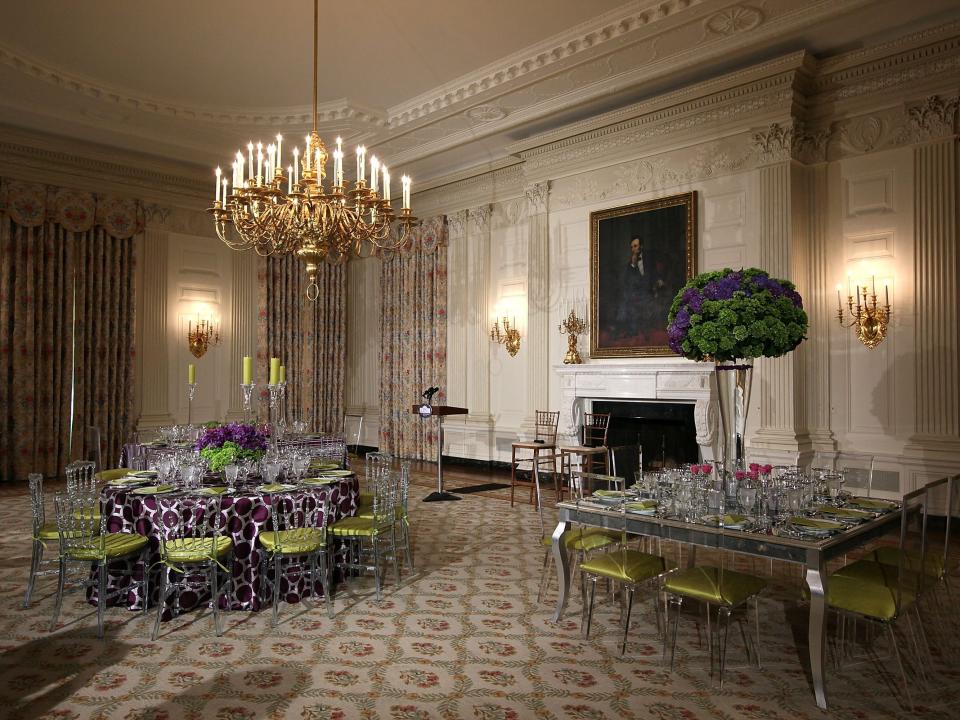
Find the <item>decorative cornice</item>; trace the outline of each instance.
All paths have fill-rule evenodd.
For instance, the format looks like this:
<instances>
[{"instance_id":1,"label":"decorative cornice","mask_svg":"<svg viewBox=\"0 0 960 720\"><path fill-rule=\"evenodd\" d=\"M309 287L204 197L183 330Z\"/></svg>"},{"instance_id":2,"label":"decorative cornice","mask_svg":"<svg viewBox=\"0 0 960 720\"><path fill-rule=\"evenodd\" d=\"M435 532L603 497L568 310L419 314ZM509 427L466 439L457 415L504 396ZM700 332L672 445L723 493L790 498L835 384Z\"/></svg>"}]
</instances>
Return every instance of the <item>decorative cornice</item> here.
<instances>
[{"instance_id":1,"label":"decorative cornice","mask_svg":"<svg viewBox=\"0 0 960 720\"><path fill-rule=\"evenodd\" d=\"M559 63L567 63L576 56L587 54L594 55L601 46L608 44L621 45L625 35L638 30L645 29L690 10L701 4L704 0L662 0L641 8L632 3L626 10L619 8L477 70L389 109L388 114L388 128L396 129L487 91L521 79Z\"/></svg>"},{"instance_id":2,"label":"decorative cornice","mask_svg":"<svg viewBox=\"0 0 960 720\"><path fill-rule=\"evenodd\" d=\"M312 108L308 106L273 108L267 112L253 109L195 106L186 105L164 98L141 95L127 88L107 84L60 68L20 53L8 46L0 44L0 62L29 76L65 90L75 92L91 99L115 104L132 110L227 126L259 124L280 125L309 125L312 121ZM318 122L331 122L354 120L377 127L386 127L386 119L381 111L351 103L344 99L318 104Z\"/></svg>"}]
</instances>

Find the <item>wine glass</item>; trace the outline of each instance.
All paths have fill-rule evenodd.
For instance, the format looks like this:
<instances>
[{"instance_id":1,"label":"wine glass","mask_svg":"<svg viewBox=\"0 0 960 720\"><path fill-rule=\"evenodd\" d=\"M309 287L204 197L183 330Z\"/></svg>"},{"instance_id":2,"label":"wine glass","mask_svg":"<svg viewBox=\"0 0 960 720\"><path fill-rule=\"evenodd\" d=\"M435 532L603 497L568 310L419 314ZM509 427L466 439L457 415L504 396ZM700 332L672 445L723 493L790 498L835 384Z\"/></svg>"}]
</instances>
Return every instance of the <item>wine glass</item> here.
<instances>
[{"instance_id":1,"label":"wine glass","mask_svg":"<svg viewBox=\"0 0 960 720\"><path fill-rule=\"evenodd\" d=\"M240 468L237 464L232 463L224 466L224 474L229 493L234 491L239 474Z\"/></svg>"},{"instance_id":2,"label":"wine glass","mask_svg":"<svg viewBox=\"0 0 960 720\"><path fill-rule=\"evenodd\" d=\"M743 480L738 487L738 500L743 511L747 516L751 515L757 498L757 487L752 483Z\"/></svg>"}]
</instances>

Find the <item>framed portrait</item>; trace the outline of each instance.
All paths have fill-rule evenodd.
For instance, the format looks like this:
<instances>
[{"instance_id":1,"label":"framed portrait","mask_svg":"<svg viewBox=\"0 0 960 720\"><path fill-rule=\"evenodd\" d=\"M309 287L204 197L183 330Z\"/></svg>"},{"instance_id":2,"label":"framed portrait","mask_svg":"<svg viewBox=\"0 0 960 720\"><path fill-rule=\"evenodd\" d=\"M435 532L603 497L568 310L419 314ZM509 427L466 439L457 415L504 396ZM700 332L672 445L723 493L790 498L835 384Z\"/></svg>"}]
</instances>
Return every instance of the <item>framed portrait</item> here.
<instances>
[{"instance_id":1,"label":"framed portrait","mask_svg":"<svg viewBox=\"0 0 960 720\"><path fill-rule=\"evenodd\" d=\"M674 355L668 346L667 316L675 294L696 274L697 196L696 191L591 213L590 265L591 269L590 323L591 356L600 358Z\"/></svg>"}]
</instances>

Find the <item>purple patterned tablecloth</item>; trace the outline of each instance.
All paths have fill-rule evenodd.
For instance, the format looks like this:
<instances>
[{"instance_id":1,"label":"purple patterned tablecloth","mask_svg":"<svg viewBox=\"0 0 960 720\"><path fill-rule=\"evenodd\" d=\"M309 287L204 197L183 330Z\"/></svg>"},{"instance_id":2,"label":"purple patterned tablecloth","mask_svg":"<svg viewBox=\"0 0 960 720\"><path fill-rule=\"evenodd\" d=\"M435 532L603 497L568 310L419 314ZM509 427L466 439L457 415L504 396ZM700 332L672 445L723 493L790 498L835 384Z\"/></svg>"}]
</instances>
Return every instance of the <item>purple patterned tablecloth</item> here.
<instances>
[{"instance_id":1,"label":"purple patterned tablecloth","mask_svg":"<svg viewBox=\"0 0 960 720\"><path fill-rule=\"evenodd\" d=\"M269 529L270 497L252 490L221 495L221 512L225 515L226 531L233 541L233 588L225 609L258 611L270 605L272 598L267 584L261 574L264 551L257 541L259 535ZM133 494L128 488L108 486L102 492L102 503L108 532L134 532L150 538L151 604L156 602L159 589L159 535L161 524L159 520L156 496ZM298 487L292 494L304 497L308 494L320 502L329 495L331 522L356 514L359 486L357 476L350 476L332 484L308 488ZM143 578L143 562L136 562L133 567L110 564L109 587L111 591L125 587L129 588L125 596L121 594L114 604L127 606L132 610L143 609L139 588L130 586L130 577ZM319 583L312 594L301 582L292 584L281 583L281 596L287 602L298 602L302 595L323 593ZM187 611L204 598L183 594L180 599L180 607ZM169 607L163 618L167 619L173 614Z\"/></svg>"}]
</instances>

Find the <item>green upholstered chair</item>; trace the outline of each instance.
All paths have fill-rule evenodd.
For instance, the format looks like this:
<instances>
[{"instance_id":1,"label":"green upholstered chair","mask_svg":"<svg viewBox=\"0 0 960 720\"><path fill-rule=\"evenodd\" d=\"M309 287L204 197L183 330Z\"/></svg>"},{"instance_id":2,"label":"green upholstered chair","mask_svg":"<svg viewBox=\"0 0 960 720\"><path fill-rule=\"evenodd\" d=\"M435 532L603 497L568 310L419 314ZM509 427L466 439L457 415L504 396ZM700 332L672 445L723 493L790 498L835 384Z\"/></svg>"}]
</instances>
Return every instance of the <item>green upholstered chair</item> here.
<instances>
[{"instance_id":1,"label":"green upholstered chair","mask_svg":"<svg viewBox=\"0 0 960 720\"><path fill-rule=\"evenodd\" d=\"M328 617L333 618L334 612L328 543L330 508L328 495L321 500L309 494L285 493L270 493L269 504L271 510L268 530L260 534L259 539L264 552L264 576L271 587L273 600L272 623L275 627L279 621L279 605L281 598L281 585L284 579L292 583L296 579L306 579L308 594L313 595L318 580L322 586Z\"/></svg>"},{"instance_id":2,"label":"green upholstered chair","mask_svg":"<svg viewBox=\"0 0 960 720\"><path fill-rule=\"evenodd\" d=\"M373 498L373 490L376 476L380 473L390 471L394 458L392 454L385 452L371 452L366 454L365 461L364 483L358 498L358 514L372 512Z\"/></svg>"},{"instance_id":3,"label":"green upholstered chair","mask_svg":"<svg viewBox=\"0 0 960 720\"><path fill-rule=\"evenodd\" d=\"M908 703L912 705L910 689L894 627L895 621L906 616L912 634L912 622L908 614L911 609L916 613L917 607L916 601L931 581L930 576L918 569L928 567L933 556L928 551L926 540L926 519L927 488L923 487L904 496L902 504L899 540L895 552L896 563L879 562L869 556L845 566L830 575L827 582L826 600L828 607L844 615L877 623L886 629L900 673Z\"/></svg>"},{"instance_id":4,"label":"green upholstered chair","mask_svg":"<svg viewBox=\"0 0 960 720\"><path fill-rule=\"evenodd\" d=\"M62 604L68 572L71 565L80 565L80 574L74 584L81 588L96 586L98 591L97 619L98 623L98 637L102 639L104 631L104 614L107 602L107 566L110 562L138 557L145 562L149 540L144 536L131 533L106 533L98 495L58 493L54 498L60 547L59 564L59 578L55 606L50 626L51 632L56 628ZM140 586L143 597L149 597L149 573L145 572L141 580L131 582ZM115 591L112 597L118 597L129 592L128 586ZM89 569L92 562L97 567L92 579ZM144 602L144 613L148 607Z\"/></svg>"},{"instance_id":5,"label":"green upholstered chair","mask_svg":"<svg viewBox=\"0 0 960 720\"><path fill-rule=\"evenodd\" d=\"M392 558L398 579L399 571L395 527L397 515L397 490L400 483L400 472L391 470L377 474L374 479L374 492L372 512L366 517L360 515L343 518L330 526L330 533L345 542L348 547L343 560L339 565L343 570L372 570L374 574L377 601L381 598L381 576L380 565L382 559ZM388 544L391 552L384 554L382 547ZM371 565L366 563L364 555L368 555Z\"/></svg>"},{"instance_id":6,"label":"green upholstered chair","mask_svg":"<svg viewBox=\"0 0 960 720\"><path fill-rule=\"evenodd\" d=\"M56 521L46 521L42 473L33 473L28 476L32 519L31 561L26 592L22 606L27 609L30 604L37 577L56 575L58 562L56 558L43 559L44 553L51 546L59 550L59 532Z\"/></svg>"},{"instance_id":7,"label":"green upholstered chair","mask_svg":"<svg viewBox=\"0 0 960 720\"><path fill-rule=\"evenodd\" d=\"M232 588L232 556L233 544L231 538L224 535L226 521L221 508L220 495L174 494L156 496L160 541L160 577L159 600L151 640L157 639L169 595L175 594L174 615L180 612L179 595L185 590L199 594L209 591L216 636L222 635L223 629L220 610L221 598L228 598Z\"/></svg>"},{"instance_id":8,"label":"green upholstered chair","mask_svg":"<svg viewBox=\"0 0 960 720\"><path fill-rule=\"evenodd\" d=\"M633 602L635 591L646 585L652 586L655 605L657 611L658 633L660 628L659 584L667 569L667 563L663 557L627 547L627 517L625 504L621 503L619 509L622 525L619 547L584 558L580 561L583 635L586 639L590 634L597 580L606 579L620 586L626 595L622 615L623 636L621 643L621 655L625 654ZM588 603L586 586L590 585Z\"/></svg>"},{"instance_id":9,"label":"green upholstered chair","mask_svg":"<svg viewBox=\"0 0 960 720\"><path fill-rule=\"evenodd\" d=\"M687 599L704 603L706 609L711 677L714 670L714 647L716 651L720 688L723 686L730 616L735 611L752 603L756 628L754 654L757 667L761 668L760 649L758 595L767 587L764 579L725 567L728 561L726 547L727 533L737 531L725 530L724 525L726 517L722 511L718 514L717 528L705 527L704 532L711 535L718 562L713 565L705 565L676 570L666 576L662 585L667 599L667 620L673 607L673 630L664 634L664 657L670 647L670 668L673 669L680 618L683 602ZM715 638L711 625L711 611L716 607ZM743 633L748 659L750 651L747 633Z\"/></svg>"}]
</instances>

